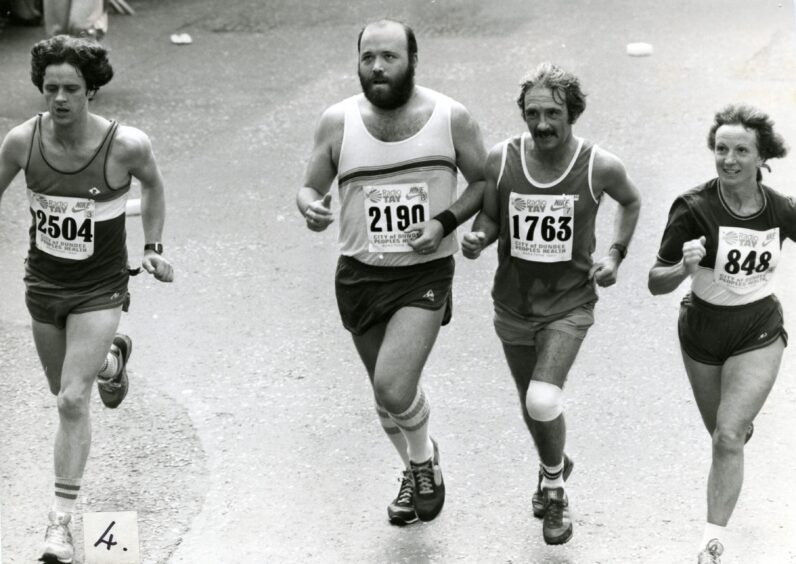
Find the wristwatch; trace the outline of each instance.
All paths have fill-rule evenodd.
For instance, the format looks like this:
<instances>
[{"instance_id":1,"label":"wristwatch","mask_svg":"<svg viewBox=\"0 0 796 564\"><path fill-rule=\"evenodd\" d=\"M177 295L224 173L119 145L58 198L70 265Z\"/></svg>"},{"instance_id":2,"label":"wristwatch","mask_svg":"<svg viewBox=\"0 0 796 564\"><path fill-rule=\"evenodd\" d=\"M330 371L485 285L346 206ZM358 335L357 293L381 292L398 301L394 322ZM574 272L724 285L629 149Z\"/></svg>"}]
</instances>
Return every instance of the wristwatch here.
<instances>
[{"instance_id":1,"label":"wristwatch","mask_svg":"<svg viewBox=\"0 0 796 564\"><path fill-rule=\"evenodd\" d=\"M612 244L609 250L613 249L617 251L619 255L621 260L624 260L627 254L627 247L624 245L619 243L616 243Z\"/></svg>"},{"instance_id":2,"label":"wristwatch","mask_svg":"<svg viewBox=\"0 0 796 564\"><path fill-rule=\"evenodd\" d=\"M163 245L160 243L148 243L144 245L144 251L151 250L155 252L160 255L163 253Z\"/></svg>"}]
</instances>

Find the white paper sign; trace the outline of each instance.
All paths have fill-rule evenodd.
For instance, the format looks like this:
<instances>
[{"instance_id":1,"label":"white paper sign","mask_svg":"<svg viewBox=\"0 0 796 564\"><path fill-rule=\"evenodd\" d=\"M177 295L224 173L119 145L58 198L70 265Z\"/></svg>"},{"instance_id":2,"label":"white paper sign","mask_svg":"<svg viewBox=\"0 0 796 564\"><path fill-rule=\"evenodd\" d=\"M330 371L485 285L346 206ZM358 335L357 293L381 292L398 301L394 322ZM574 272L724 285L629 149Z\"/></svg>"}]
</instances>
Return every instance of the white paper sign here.
<instances>
[{"instance_id":1,"label":"white paper sign","mask_svg":"<svg viewBox=\"0 0 796 564\"><path fill-rule=\"evenodd\" d=\"M140 564L139 537L137 518L137 512L97 512L97 513L83 513L83 525L85 564Z\"/></svg>"}]
</instances>

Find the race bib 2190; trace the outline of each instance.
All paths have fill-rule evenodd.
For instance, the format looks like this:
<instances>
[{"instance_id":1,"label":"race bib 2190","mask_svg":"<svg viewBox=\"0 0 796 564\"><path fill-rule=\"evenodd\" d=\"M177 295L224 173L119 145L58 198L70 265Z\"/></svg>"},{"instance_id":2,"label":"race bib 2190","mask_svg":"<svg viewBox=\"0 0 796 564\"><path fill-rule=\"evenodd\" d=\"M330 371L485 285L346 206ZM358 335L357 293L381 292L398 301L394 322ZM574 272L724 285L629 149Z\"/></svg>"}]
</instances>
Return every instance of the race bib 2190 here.
<instances>
[{"instance_id":1,"label":"race bib 2190","mask_svg":"<svg viewBox=\"0 0 796 564\"><path fill-rule=\"evenodd\" d=\"M368 236L370 252L411 252L412 250L408 243L420 234L403 232L412 225L426 221L429 217L429 195L427 183L408 183L402 184L363 186L366 228Z\"/></svg>"}]
</instances>

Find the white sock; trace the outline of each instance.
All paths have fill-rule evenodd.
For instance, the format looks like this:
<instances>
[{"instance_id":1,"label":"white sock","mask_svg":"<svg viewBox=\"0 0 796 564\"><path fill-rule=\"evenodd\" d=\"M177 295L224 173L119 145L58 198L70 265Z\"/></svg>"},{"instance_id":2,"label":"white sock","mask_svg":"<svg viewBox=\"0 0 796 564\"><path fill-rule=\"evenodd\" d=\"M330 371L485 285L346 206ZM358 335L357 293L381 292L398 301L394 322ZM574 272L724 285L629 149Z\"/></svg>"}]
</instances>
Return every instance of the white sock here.
<instances>
[{"instance_id":1,"label":"white sock","mask_svg":"<svg viewBox=\"0 0 796 564\"><path fill-rule=\"evenodd\" d=\"M70 514L74 513L76 504L80 489L81 483L81 478L71 479L69 478L55 477L55 495L52 508L54 512Z\"/></svg>"},{"instance_id":2,"label":"white sock","mask_svg":"<svg viewBox=\"0 0 796 564\"><path fill-rule=\"evenodd\" d=\"M560 487L563 488L565 483L563 477L564 461L563 456L561 461L558 465L552 466L541 465L543 473L541 488L556 488Z\"/></svg>"},{"instance_id":3,"label":"white sock","mask_svg":"<svg viewBox=\"0 0 796 564\"><path fill-rule=\"evenodd\" d=\"M430 405L422 388L418 387L415 397L408 409L401 413L397 414L390 413L390 417L400 428L407 442L409 459L416 463L428 461L433 455L433 444L430 439L429 426Z\"/></svg>"},{"instance_id":4,"label":"white sock","mask_svg":"<svg viewBox=\"0 0 796 564\"><path fill-rule=\"evenodd\" d=\"M726 539L727 534L726 526L722 526L707 522L705 526L699 548L700 551L704 549L709 541L713 539L717 539L724 544Z\"/></svg>"},{"instance_id":5,"label":"white sock","mask_svg":"<svg viewBox=\"0 0 796 564\"><path fill-rule=\"evenodd\" d=\"M108 379L115 377L119 368L119 358L111 352L108 352L103 366L98 374L98 377Z\"/></svg>"}]
</instances>

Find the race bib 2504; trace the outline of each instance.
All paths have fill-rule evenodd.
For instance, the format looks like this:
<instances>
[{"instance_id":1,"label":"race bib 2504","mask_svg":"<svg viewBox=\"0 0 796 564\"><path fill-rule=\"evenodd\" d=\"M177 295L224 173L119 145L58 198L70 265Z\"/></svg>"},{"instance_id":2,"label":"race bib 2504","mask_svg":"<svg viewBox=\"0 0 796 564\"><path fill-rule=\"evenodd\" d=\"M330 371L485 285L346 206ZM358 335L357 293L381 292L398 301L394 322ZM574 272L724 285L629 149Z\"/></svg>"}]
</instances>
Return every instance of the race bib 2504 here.
<instances>
[{"instance_id":1,"label":"race bib 2504","mask_svg":"<svg viewBox=\"0 0 796 564\"><path fill-rule=\"evenodd\" d=\"M29 200L35 223L35 245L39 250L56 257L77 260L85 260L94 254L94 224L95 200L87 199L36 194Z\"/></svg>"}]
</instances>

